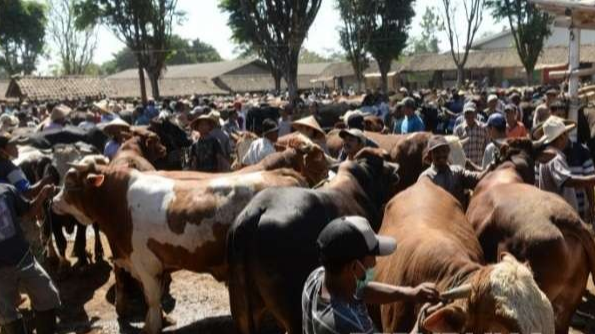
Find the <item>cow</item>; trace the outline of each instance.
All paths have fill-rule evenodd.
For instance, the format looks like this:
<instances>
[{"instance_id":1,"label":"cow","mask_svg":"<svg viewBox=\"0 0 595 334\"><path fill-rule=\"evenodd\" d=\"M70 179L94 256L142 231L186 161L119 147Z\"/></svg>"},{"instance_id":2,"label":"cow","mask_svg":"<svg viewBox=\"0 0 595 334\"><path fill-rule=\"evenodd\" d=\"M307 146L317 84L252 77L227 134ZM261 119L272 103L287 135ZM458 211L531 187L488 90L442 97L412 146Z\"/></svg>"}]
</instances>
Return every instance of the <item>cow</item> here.
<instances>
[{"instance_id":1,"label":"cow","mask_svg":"<svg viewBox=\"0 0 595 334\"><path fill-rule=\"evenodd\" d=\"M142 171L154 171L155 169L154 164L166 157L166 148L161 142L159 137L153 132L143 127L134 127L131 132L131 137L123 143L116 154L113 158L110 164L116 166L127 166Z\"/></svg>"},{"instance_id":2,"label":"cow","mask_svg":"<svg viewBox=\"0 0 595 334\"><path fill-rule=\"evenodd\" d=\"M60 129L54 129L18 136L19 145L28 145L40 149L50 149L59 144L74 144L78 142L82 142L92 146L98 151L102 152L108 139L106 135L102 131L97 128L93 128L89 130L84 129L73 126L67 126Z\"/></svg>"},{"instance_id":3,"label":"cow","mask_svg":"<svg viewBox=\"0 0 595 334\"><path fill-rule=\"evenodd\" d=\"M434 282L439 290L445 291L457 288L447 294L442 294L443 299L450 299L454 291L460 299L450 300L422 321L421 327L428 331L436 333L532 333L554 334L554 316L552 306L533 278L530 269L520 263L512 255L505 255L499 264L485 265L481 248L459 202L447 192L427 179L423 179L396 196L388 203L379 234L396 238L398 251L386 257L379 258L376 268L376 278L378 282L402 286L415 286L424 282ZM419 310L411 300L380 306L380 315L383 332L396 332L407 333L412 329Z\"/></svg>"},{"instance_id":4,"label":"cow","mask_svg":"<svg viewBox=\"0 0 595 334\"><path fill-rule=\"evenodd\" d=\"M259 332L263 313L269 311L285 331L293 334L302 332L301 293L307 277L318 265L316 239L321 230L333 219L347 215L359 215L367 218L376 231L380 226L382 206L394 193L395 186L398 181L397 166L384 160L385 152L375 149L366 148L356 156L357 160L344 162L339 167L337 176L322 187L314 190L309 189L287 188L263 191L254 198L238 217L228 234L228 260L230 272L229 289L231 310L234 321L242 334Z\"/></svg>"},{"instance_id":5,"label":"cow","mask_svg":"<svg viewBox=\"0 0 595 334\"><path fill-rule=\"evenodd\" d=\"M571 318L578 306L585 291L589 274L595 275L595 245L589 229L570 205L556 194L543 191L533 186L534 182L534 158L548 158L545 154L534 148L530 140L514 140L503 146L499 167L483 179L477 186L467 210L467 216L480 242L488 262L495 262L503 252L509 252L521 261L526 261L534 273L536 281L552 303L556 316L556 333L568 333Z\"/></svg>"},{"instance_id":6,"label":"cow","mask_svg":"<svg viewBox=\"0 0 595 334\"><path fill-rule=\"evenodd\" d=\"M226 233L233 220L257 192L269 187L306 186L305 180L293 170L283 169L195 181L187 180L180 181L119 166L96 165L92 159L88 158L73 166L66 175L64 186L53 200L54 211L69 213L85 224L96 222L107 237L116 265L129 271L137 280L141 281L148 309L145 322L144 331L150 333L159 333L162 328L161 298L162 294L162 277L165 272L181 269L210 273L219 280L227 279L227 267L225 259L225 245Z\"/></svg>"},{"instance_id":7,"label":"cow","mask_svg":"<svg viewBox=\"0 0 595 334\"><path fill-rule=\"evenodd\" d=\"M157 118L152 120L148 128L151 131L157 134L162 144L166 147L167 155L166 157L154 162L154 167L159 170L183 170L186 164L185 159L185 153L188 147L190 147L192 143L187 133L169 118L164 119L160 118Z\"/></svg>"}]
</instances>

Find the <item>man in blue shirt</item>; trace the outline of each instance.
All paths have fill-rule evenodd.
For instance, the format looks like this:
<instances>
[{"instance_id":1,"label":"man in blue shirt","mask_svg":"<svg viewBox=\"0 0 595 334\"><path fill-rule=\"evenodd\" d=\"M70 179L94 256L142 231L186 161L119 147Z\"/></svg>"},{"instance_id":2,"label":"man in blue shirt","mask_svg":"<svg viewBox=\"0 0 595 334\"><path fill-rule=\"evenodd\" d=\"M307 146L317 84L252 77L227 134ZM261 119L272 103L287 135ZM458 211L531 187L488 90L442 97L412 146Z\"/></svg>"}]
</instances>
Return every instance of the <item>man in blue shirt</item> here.
<instances>
[{"instance_id":1,"label":"man in blue shirt","mask_svg":"<svg viewBox=\"0 0 595 334\"><path fill-rule=\"evenodd\" d=\"M401 106L405 117L401 125L401 134L407 134L417 132L425 131L425 126L423 120L415 113L416 109L416 103L414 99L409 96L401 101Z\"/></svg>"}]
</instances>

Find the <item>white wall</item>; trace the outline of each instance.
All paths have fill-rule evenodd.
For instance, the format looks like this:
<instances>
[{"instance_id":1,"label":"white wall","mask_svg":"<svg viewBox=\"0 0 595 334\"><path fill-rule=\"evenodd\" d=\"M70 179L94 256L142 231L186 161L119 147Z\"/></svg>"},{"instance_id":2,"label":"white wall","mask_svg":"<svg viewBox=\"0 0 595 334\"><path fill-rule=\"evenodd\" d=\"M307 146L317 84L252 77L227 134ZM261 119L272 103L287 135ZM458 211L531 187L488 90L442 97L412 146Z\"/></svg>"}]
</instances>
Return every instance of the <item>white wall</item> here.
<instances>
[{"instance_id":1,"label":"white wall","mask_svg":"<svg viewBox=\"0 0 595 334\"><path fill-rule=\"evenodd\" d=\"M561 46L568 46L569 42L569 33L567 28L557 27L552 27L553 29L552 34L546 42L546 47ZM491 41L488 43L481 45L480 49L484 50L489 49L498 49L505 48L514 47L514 40L511 34L506 35ZM581 30L581 44L595 44L595 30Z\"/></svg>"}]
</instances>

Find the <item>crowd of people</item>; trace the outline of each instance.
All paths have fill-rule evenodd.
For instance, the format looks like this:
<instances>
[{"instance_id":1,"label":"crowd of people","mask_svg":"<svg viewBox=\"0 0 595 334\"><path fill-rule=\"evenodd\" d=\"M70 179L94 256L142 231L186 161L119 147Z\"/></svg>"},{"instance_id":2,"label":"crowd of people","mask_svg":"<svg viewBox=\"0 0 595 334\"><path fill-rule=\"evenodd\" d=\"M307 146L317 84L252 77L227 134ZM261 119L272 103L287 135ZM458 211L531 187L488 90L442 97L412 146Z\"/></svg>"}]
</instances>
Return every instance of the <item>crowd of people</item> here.
<instances>
[{"instance_id":1,"label":"crowd of people","mask_svg":"<svg viewBox=\"0 0 595 334\"><path fill-rule=\"evenodd\" d=\"M241 166L254 165L276 151L275 144L280 137L296 131L310 139L328 153L326 139L328 124L324 128L321 106L338 104L343 97L338 94L311 94L303 95L297 103L289 103L271 95L250 95L210 99L150 100L144 105L138 102L129 104L106 100L76 104L66 102L37 104L25 101L15 105L0 105L0 182L16 187L0 186L0 321L6 333L22 333L14 303L19 299L17 285L23 284L32 297L41 322L38 333L52 333L56 324L50 320L59 302L55 287L47 274L31 256L27 256L27 244L20 235L16 217L33 214L54 190L44 179L34 185L29 184L21 171L10 161L16 156L16 145L9 134L17 128L27 128L33 131L59 130L69 124L85 129L99 128L110 138L102 154L111 159L128 136L132 126L145 126L157 119L169 119L188 132L193 144L188 149L187 170L207 172L224 172L230 170L233 157ZM535 168L535 184L541 189L559 194L588 222L592 222L594 215L595 168L589 150L583 145L569 140L569 134L577 125L568 120L568 101L555 88L494 90L422 90L411 92L402 87L398 92L387 94L371 92L362 97L359 105L354 105L331 126L339 128L344 145L336 161L353 160L362 148L379 146L366 135L366 119L371 117L381 122L384 133L401 134L430 131L436 134L429 141L425 153L429 167L419 178L428 178L451 194L462 203L466 203L466 195L493 167L506 139L532 138L546 147L544 158ZM374 235L365 219L358 217L345 217L340 221L330 223L318 239L323 268L313 272L306 284L303 303L305 327L304 333L372 332L373 327L363 303L384 303L407 298L420 302L436 300L438 296L434 286L429 284L413 288L401 288L371 284L374 256L387 255L395 249L394 240L386 240ZM236 156L234 137L252 128L248 122L248 114L252 108L279 107L278 117L265 118L259 126L258 138L253 141L243 156ZM454 134L461 140L468 162L464 167L449 164L449 146L445 134ZM347 303L328 303L336 298Z\"/></svg>"}]
</instances>

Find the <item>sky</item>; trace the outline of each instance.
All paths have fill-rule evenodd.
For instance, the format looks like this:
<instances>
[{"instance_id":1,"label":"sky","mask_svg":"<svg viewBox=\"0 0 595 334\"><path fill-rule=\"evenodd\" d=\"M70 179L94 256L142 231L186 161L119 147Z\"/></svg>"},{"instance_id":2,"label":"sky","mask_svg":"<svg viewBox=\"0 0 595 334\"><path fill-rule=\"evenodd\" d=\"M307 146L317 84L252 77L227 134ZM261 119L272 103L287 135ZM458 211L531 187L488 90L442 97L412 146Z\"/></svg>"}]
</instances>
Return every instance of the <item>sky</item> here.
<instances>
[{"instance_id":1,"label":"sky","mask_svg":"<svg viewBox=\"0 0 595 334\"><path fill-rule=\"evenodd\" d=\"M174 33L188 39L199 39L214 46L224 59L235 59L234 49L235 45L231 39L231 31L227 25L227 15L219 10L217 5L220 0L179 0L178 8L186 13L185 20L179 25L174 27ZM321 8L310 30L304 45L307 49L324 55L329 54L334 50L341 50L339 42L338 30L340 19L338 11L334 9L335 0L322 0ZM113 58L113 54L123 48L124 44L118 40L110 30L102 27L98 35L98 45L94 58L95 63L100 64ZM411 26L410 36L419 36L421 17L428 6L436 7L442 10L442 0L417 0L414 5L416 15L413 20ZM502 30L503 24L496 24L490 14L486 12L478 36L488 33L495 33ZM46 72L52 64L58 63L57 56L50 51L50 55L40 63L40 72ZM440 50L448 50L449 46L445 34L441 34Z\"/></svg>"}]
</instances>

